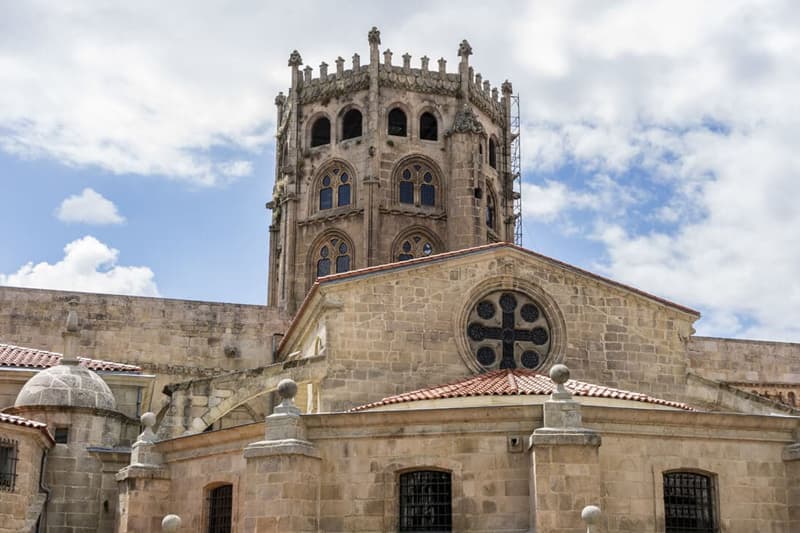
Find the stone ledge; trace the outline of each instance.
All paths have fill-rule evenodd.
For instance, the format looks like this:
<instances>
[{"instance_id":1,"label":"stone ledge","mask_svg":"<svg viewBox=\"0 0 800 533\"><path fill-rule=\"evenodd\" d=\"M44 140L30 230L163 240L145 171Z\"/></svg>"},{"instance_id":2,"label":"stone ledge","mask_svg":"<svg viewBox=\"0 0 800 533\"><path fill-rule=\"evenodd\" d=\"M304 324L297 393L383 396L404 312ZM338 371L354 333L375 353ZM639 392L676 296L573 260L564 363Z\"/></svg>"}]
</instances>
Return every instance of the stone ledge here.
<instances>
[{"instance_id":1,"label":"stone ledge","mask_svg":"<svg viewBox=\"0 0 800 533\"><path fill-rule=\"evenodd\" d=\"M167 468L144 465L131 465L122 469L116 474L115 479L118 481L124 481L128 479L138 479L142 478L149 479L170 479L170 474Z\"/></svg>"},{"instance_id":2,"label":"stone ledge","mask_svg":"<svg viewBox=\"0 0 800 533\"><path fill-rule=\"evenodd\" d=\"M529 440L529 447L544 446L574 445L583 446L600 446L602 441L600 434L592 430L581 428L539 428L534 431Z\"/></svg>"},{"instance_id":3,"label":"stone ledge","mask_svg":"<svg viewBox=\"0 0 800 533\"><path fill-rule=\"evenodd\" d=\"M247 459L262 457L281 455L302 455L318 459L322 458L319 451L311 442L297 439L284 439L282 440L274 440L254 442L248 445L244 450L244 457Z\"/></svg>"}]
</instances>

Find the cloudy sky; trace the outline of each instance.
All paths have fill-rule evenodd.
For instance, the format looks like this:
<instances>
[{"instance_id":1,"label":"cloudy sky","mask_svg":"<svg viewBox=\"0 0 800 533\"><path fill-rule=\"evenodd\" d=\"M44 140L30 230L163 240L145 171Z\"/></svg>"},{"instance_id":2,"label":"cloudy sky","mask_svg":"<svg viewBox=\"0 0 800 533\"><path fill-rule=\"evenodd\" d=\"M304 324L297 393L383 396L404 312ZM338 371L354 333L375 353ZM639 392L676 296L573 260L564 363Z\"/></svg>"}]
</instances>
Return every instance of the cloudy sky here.
<instances>
[{"instance_id":1,"label":"cloudy sky","mask_svg":"<svg viewBox=\"0 0 800 533\"><path fill-rule=\"evenodd\" d=\"M288 85L287 55L296 47L311 66L359 53L368 58L367 30L375 24L382 32L382 46L399 54L447 58L453 70L459 41L466 37L473 47L472 65L495 86L508 77L520 97L522 116L524 243L527 247L698 309L704 314L697 327L700 334L800 342L800 102L800 5L793 1L713 1L457 2L335 2L58 2L0 0L0 284L249 303L265 302L268 212L263 208L273 186L274 95Z\"/></svg>"}]
</instances>

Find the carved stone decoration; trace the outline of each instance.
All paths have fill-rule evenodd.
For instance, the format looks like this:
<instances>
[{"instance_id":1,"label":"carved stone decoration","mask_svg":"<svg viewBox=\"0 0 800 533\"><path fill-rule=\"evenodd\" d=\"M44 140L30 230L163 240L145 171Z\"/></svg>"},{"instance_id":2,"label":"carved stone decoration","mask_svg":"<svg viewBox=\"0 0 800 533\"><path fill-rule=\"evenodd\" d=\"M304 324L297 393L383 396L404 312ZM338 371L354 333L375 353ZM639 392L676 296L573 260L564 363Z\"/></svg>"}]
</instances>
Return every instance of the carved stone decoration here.
<instances>
[{"instance_id":1,"label":"carved stone decoration","mask_svg":"<svg viewBox=\"0 0 800 533\"><path fill-rule=\"evenodd\" d=\"M456 115L452 127L445 132L446 137L456 133L473 133L480 134L485 133L484 128L471 106L465 103Z\"/></svg>"},{"instance_id":2,"label":"carved stone decoration","mask_svg":"<svg viewBox=\"0 0 800 533\"><path fill-rule=\"evenodd\" d=\"M277 96L275 98L274 102L276 106L281 107L285 104L286 100L286 96L282 93L284 92L279 92Z\"/></svg>"},{"instance_id":3,"label":"carved stone decoration","mask_svg":"<svg viewBox=\"0 0 800 533\"><path fill-rule=\"evenodd\" d=\"M513 90L512 89L512 84L509 80L505 80L501 85L501 90L504 95L508 95L512 94Z\"/></svg>"},{"instance_id":4,"label":"carved stone decoration","mask_svg":"<svg viewBox=\"0 0 800 533\"><path fill-rule=\"evenodd\" d=\"M381 45L380 35L380 31L374 25L368 33L368 41L370 45Z\"/></svg>"},{"instance_id":5,"label":"carved stone decoration","mask_svg":"<svg viewBox=\"0 0 800 533\"><path fill-rule=\"evenodd\" d=\"M466 59L470 54L471 56L473 52L471 46L465 38L460 44L458 50L458 56Z\"/></svg>"},{"instance_id":6,"label":"carved stone decoration","mask_svg":"<svg viewBox=\"0 0 800 533\"><path fill-rule=\"evenodd\" d=\"M293 67L297 67L303 63L300 53L296 50L293 50L289 58L288 62L288 66Z\"/></svg>"}]
</instances>

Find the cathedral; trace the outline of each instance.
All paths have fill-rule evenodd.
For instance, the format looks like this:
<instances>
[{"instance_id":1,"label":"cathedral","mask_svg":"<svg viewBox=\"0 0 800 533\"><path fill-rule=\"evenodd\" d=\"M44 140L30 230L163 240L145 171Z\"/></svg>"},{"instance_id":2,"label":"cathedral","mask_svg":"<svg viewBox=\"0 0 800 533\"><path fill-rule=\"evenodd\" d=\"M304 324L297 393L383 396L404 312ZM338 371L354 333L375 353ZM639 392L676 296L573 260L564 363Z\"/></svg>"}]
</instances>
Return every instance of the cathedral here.
<instances>
[{"instance_id":1,"label":"cathedral","mask_svg":"<svg viewBox=\"0 0 800 533\"><path fill-rule=\"evenodd\" d=\"M368 34L369 56L310 67L296 50L288 58L290 88L278 94L274 191L270 202L268 294L265 306L0 287L0 532L403 532L418 531L577 533L626 532L787 533L800 530L800 344L696 337L697 311L519 246L520 181L512 83L494 87L471 66L472 49L466 39L457 46L457 66L403 54L399 62L374 27Z\"/></svg>"}]
</instances>

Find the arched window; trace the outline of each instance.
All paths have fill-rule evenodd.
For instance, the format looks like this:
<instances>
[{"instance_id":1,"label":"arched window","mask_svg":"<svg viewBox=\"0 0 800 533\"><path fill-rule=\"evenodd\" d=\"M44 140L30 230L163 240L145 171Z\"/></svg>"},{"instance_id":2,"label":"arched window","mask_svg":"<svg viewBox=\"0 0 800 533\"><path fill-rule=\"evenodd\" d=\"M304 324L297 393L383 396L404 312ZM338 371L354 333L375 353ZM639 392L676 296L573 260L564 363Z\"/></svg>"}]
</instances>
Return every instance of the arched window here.
<instances>
[{"instance_id":1,"label":"arched window","mask_svg":"<svg viewBox=\"0 0 800 533\"><path fill-rule=\"evenodd\" d=\"M415 531L452 531L452 501L451 476L450 472L423 470L401 473L399 480L399 521L398 530L402 532Z\"/></svg>"},{"instance_id":2,"label":"arched window","mask_svg":"<svg viewBox=\"0 0 800 533\"><path fill-rule=\"evenodd\" d=\"M414 160L399 167L397 176L398 198L399 203L428 207L433 207L437 205L437 190L439 187L439 179L437 174L431 166L420 160Z\"/></svg>"},{"instance_id":3,"label":"arched window","mask_svg":"<svg viewBox=\"0 0 800 533\"><path fill-rule=\"evenodd\" d=\"M318 198L318 208L320 211L337 207L341 207L351 205L352 201L351 194L351 176L344 168L333 165L324 173L319 181Z\"/></svg>"},{"instance_id":4,"label":"arched window","mask_svg":"<svg viewBox=\"0 0 800 533\"><path fill-rule=\"evenodd\" d=\"M438 140L438 125L435 116L429 112L425 112L420 117L420 139L427 140Z\"/></svg>"},{"instance_id":5,"label":"arched window","mask_svg":"<svg viewBox=\"0 0 800 533\"><path fill-rule=\"evenodd\" d=\"M402 239L397 244L393 256L393 260L402 261L417 258L426 257L439 252L431 239L421 232L413 233Z\"/></svg>"},{"instance_id":6,"label":"arched window","mask_svg":"<svg viewBox=\"0 0 800 533\"><path fill-rule=\"evenodd\" d=\"M388 135L397 136L407 136L407 120L406 115L402 109L398 108L393 108L388 115Z\"/></svg>"},{"instance_id":7,"label":"arched window","mask_svg":"<svg viewBox=\"0 0 800 533\"><path fill-rule=\"evenodd\" d=\"M342 123L342 139L344 140L362 136L362 113L356 109L351 109L345 113Z\"/></svg>"},{"instance_id":8,"label":"arched window","mask_svg":"<svg viewBox=\"0 0 800 533\"><path fill-rule=\"evenodd\" d=\"M497 169L496 144L495 140L493 138L489 138L489 164L492 168Z\"/></svg>"},{"instance_id":9,"label":"arched window","mask_svg":"<svg viewBox=\"0 0 800 533\"><path fill-rule=\"evenodd\" d=\"M331 138L330 122L328 118L324 117L320 117L313 123L311 133L311 147L313 147L330 144Z\"/></svg>"},{"instance_id":10,"label":"arched window","mask_svg":"<svg viewBox=\"0 0 800 533\"><path fill-rule=\"evenodd\" d=\"M320 277L338 273L348 272L351 268L352 245L343 238L336 236L332 236L325 239L319 247L316 256L316 277Z\"/></svg>"},{"instance_id":11,"label":"arched window","mask_svg":"<svg viewBox=\"0 0 800 533\"><path fill-rule=\"evenodd\" d=\"M711 476L693 472L677 471L663 474L665 533L680 533L688 531L707 533L715 533L716 529L715 493L713 480Z\"/></svg>"},{"instance_id":12,"label":"arched window","mask_svg":"<svg viewBox=\"0 0 800 533\"><path fill-rule=\"evenodd\" d=\"M486 224L489 229L495 230L496 216L496 205L494 195L491 190L489 190L486 199Z\"/></svg>"},{"instance_id":13,"label":"arched window","mask_svg":"<svg viewBox=\"0 0 800 533\"><path fill-rule=\"evenodd\" d=\"M230 484L225 484L212 489L208 491L207 504L207 533L230 533L232 529L232 506L233 486Z\"/></svg>"}]
</instances>

